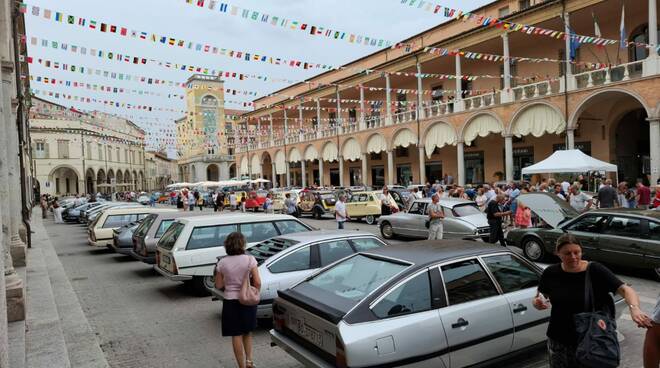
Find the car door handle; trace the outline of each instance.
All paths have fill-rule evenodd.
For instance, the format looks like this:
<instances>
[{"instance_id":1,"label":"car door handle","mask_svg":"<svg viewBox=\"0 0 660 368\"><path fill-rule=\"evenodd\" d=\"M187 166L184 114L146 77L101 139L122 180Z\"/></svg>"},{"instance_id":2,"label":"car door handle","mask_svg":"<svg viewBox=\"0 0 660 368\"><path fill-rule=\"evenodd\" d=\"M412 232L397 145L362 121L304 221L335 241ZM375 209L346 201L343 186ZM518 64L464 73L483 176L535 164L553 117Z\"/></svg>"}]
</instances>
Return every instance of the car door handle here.
<instances>
[{"instance_id":1,"label":"car door handle","mask_svg":"<svg viewBox=\"0 0 660 368\"><path fill-rule=\"evenodd\" d=\"M513 313L520 313L526 311L528 309L525 305L521 304L519 304L513 309Z\"/></svg>"},{"instance_id":2,"label":"car door handle","mask_svg":"<svg viewBox=\"0 0 660 368\"><path fill-rule=\"evenodd\" d=\"M454 323L450 326L455 329L456 328L460 328L468 325L469 323L468 321L462 318L459 318L456 323Z\"/></svg>"}]
</instances>

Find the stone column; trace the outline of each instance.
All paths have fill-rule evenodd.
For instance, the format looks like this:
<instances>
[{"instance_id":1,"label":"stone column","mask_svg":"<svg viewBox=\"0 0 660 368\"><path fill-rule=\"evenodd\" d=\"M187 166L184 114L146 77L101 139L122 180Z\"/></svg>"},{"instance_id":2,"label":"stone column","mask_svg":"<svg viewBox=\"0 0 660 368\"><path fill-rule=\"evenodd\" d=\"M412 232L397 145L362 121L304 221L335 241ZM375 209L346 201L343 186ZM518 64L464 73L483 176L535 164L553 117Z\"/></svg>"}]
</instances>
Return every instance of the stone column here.
<instances>
[{"instance_id":1,"label":"stone column","mask_svg":"<svg viewBox=\"0 0 660 368\"><path fill-rule=\"evenodd\" d=\"M388 178L387 182L389 186L394 184L394 158L393 151L388 149L387 154L387 162L388 174Z\"/></svg>"},{"instance_id":2,"label":"stone column","mask_svg":"<svg viewBox=\"0 0 660 368\"><path fill-rule=\"evenodd\" d=\"M261 145L262 136L261 135L261 121L259 117L257 121L257 126L256 130L255 139L257 146L256 148L258 149L262 148Z\"/></svg>"},{"instance_id":3,"label":"stone column","mask_svg":"<svg viewBox=\"0 0 660 368\"><path fill-rule=\"evenodd\" d=\"M575 129L567 129L566 133L567 135L567 145L566 149L571 150L575 149L574 135Z\"/></svg>"},{"instance_id":4,"label":"stone column","mask_svg":"<svg viewBox=\"0 0 660 368\"><path fill-rule=\"evenodd\" d=\"M419 184L423 185L426 183L425 162L425 150L424 146L419 146L418 148L419 164L419 173L420 177Z\"/></svg>"},{"instance_id":5,"label":"stone column","mask_svg":"<svg viewBox=\"0 0 660 368\"><path fill-rule=\"evenodd\" d=\"M366 129L365 114L365 107L364 92L364 88L362 84L359 85L360 97L360 106L359 125L359 129L362 130Z\"/></svg>"},{"instance_id":6,"label":"stone column","mask_svg":"<svg viewBox=\"0 0 660 368\"><path fill-rule=\"evenodd\" d=\"M654 75L660 73L660 58L657 51L658 41L657 32L649 32L649 56L643 61L643 76L645 77ZM648 29L653 30L657 29L657 7L656 0L648 0Z\"/></svg>"},{"instance_id":7,"label":"stone column","mask_svg":"<svg viewBox=\"0 0 660 368\"><path fill-rule=\"evenodd\" d=\"M462 141L458 141L460 142L457 142L457 162L458 174L457 172L458 180L458 185L460 186L464 186L465 184L465 177L464 154L464 144Z\"/></svg>"},{"instance_id":8,"label":"stone column","mask_svg":"<svg viewBox=\"0 0 660 368\"><path fill-rule=\"evenodd\" d=\"M284 140L285 144L288 143L288 119L286 107L285 106L283 110L284 118ZM288 170L287 171L288 173Z\"/></svg>"},{"instance_id":9,"label":"stone column","mask_svg":"<svg viewBox=\"0 0 660 368\"><path fill-rule=\"evenodd\" d=\"M344 186L344 160L342 156L338 156L339 174L339 178L340 182L339 186L342 187Z\"/></svg>"},{"instance_id":10,"label":"stone column","mask_svg":"<svg viewBox=\"0 0 660 368\"><path fill-rule=\"evenodd\" d=\"M299 112L298 116L299 122L299 137L300 135L299 141L303 142L303 127L304 129L303 120L303 111L302 106L303 102L301 99L301 101L298 108Z\"/></svg>"},{"instance_id":11,"label":"stone column","mask_svg":"<svg viewBox=\"0 0 660 368\"><path fill-rule=\"evenodd\" d=\"M306 162L303 158L303 160L301 160L301 169L302 183L302 187L305 188L307 187L307 177L306 166Z\"/></svg>"},{"instance_id":12,"label":"stone column","mask_svg":"<svg viewBox=\"0 0 660 368\"><path fill-rule=\"evenodd\" d=\"M269 124L270 128L269 139L270 145L271 147L274 146L274 136L273 123L273 119L272 114L269 114ZM273 173L274 175L274 172Z\"/></svg>"},{"instance_id":13,"label":"stone column","mask_svg":"<svg viewBox=\"0 0 660 368\"><path fill-rule=\"evenodd\" d=\"M513 94L511 90L511 67L510 57L509 42L508 33L506 32L502 34L503 44L503 54L504 58L503 63L503 89L501 92L501 99L503 103L513 101Z\"/></svg>"},{"instance_id":14,"label":"stone column","mask_svg":"<svg viewBox=\"0 0 660 368\"><path fill-rule=\"evenodd\" d=\"M320 99L316 98L316 117L317 121L316 134L317 139L322 137L322 131L321 126L322 128L321 114Z\"/></svg>"},{"instance_id":15,"label":"stone column","mask_svg":"<svg viewBox=\"0 0 660 368\"><path fill-rule=\"evenodd\" d=\"M573 77L570 51L571 47L571 37L566 37L565 42L565 68L566 78L568 85L564 87L569 91L576 89L575 82ZM570 27L570 16L567 11L564 15L565 24L564 25L564 31L566 35L570 35L572 33ZM560 78L560 84L564 82L564 78Z\"/></svg>"},{"instance_id":16,"label":"stone column","mask_svg":"<svg viewBox=\"0 0 660 368\"><path fill-rule=\"evenodd\" d=\"M286 164L286 185L287 187L291 187L291 175L290 166L290 162L287 161Z\"/></svg>"},{"instance_id":17,"label":"stone column","mask_svg":"<svg viewBox=\"0 0 660 368\"><path fill-rule=\"evenodd\" d=\"M422 72L421 63L418 62L416 65L417 69L417 111L417 115L419 119L425 119L425 111L423 107L423 87Z\"/></svg>"},{"instance_id":18,"label":"stone column","mask_svg":"<svg viewBox=\"0 0 660 368\"><path fill-rule=\"evenodd\" d=\"M368 160L369 154L367 153L363 153L361 159L361 167L362 183L365 187L366 186L368 185L367 181L368 183L367 177L368 179L367 171L368 167Z\"/></svg>"},{"instance_id":19,"label":"stone column","mask_svg":"<svg viewBox=\"0 0 660 368\"><path fill-rule=\"evenodd\" d=\"M460 55L456 53L455 60L455 86L456 92L455 90L454 107L454 112L459 112L464 110L464 103L462 99L462 77L461 62Z\"/></svg>"},{"instance_id":20,"label":"stone column","mask_svg":"<svg viewBox=\"0 0 660 368\"><path fill-rule=\"evenodd\" d=\"M660 117L653 118L648 118L649 123L650 143L651 185L654 185L660 177Z\"/></svg>"},{"instance_id":21,"label":"stone column","mask_svg":"<svg viewBox=\"0 0 660 368\"><path fill-rule=\"evenodd\" d=\"M337 87L336 92L336 100L337 118L336 122L337 126L337 134L343 133L343 129L348 127L342 123L341 111L341 107L340 94L339 87Z\"/></svg>"},{"instance_id":22,"label":"stone column","mask_svg":"<svg viewBox=\"0 0 660 368\"><path fill-rule=\"evenodd\" d=\"M513 162L513 152L512 139L512 135L504 135L505 143L505 178L508 183L514 180L513 175L514 177Z\"/></svg>"},{"instance_id":23,"label":"stone column","mask_svg":"<svg viewBox=\"0 0 660 368\"><path fill-rule=\"evenodd\" d=\"M278 182L277 179L276 166L275 162L272 161L271 164L271 169L272 175L271 173L273 188L277 188L278 187L277 182Z\"/></svg>"},{"instance_id":24,"label":"stone column","mask_svg":"<svg viewBox=\"0 0 660 368\"><path fill-rule=\"evenodd\" d=\"M319 186L322 187L324 186L324 162L322 157L319 157L318 161L319 171Z\"/></svg>"},{"instance_id":25,"label":"stone column","mask_svg":"<svg viewBox=\"0 0 660 368\"><path fill-rule=\"evenodd\" d=\"M390 77L388 73L385 73L384 75L386 83L386 118L385 125L391 125L392 123L392 109L391 102L392 104L391 95L391 90Z\"/></svg>"}]
</instances>

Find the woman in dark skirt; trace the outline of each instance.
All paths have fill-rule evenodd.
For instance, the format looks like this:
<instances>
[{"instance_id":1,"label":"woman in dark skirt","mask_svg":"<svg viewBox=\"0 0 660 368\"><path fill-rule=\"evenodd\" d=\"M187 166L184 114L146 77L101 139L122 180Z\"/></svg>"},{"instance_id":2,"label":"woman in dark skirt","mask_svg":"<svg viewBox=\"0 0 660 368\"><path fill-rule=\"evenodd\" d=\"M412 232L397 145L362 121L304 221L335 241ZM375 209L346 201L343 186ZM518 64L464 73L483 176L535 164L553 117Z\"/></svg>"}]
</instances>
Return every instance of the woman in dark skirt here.
<instances>
[{"instance_id":1,"label":"woman in dark skirt","mask_svg":"<svg viewBox=\"0 0 660 368\"><path fill-rule=\"evenodd\" d=\"M251 285L260 290L261 283L256 260L252 255L245 254L246 241L244 236L237 231L229 235L225 241L224 245L227 255L217 263L215 273L215 286L219 289L224 289L224 297L222 315L222 336L232 336L232 344L235 357L239 368L250 368L254 367L252 359L252 339L251 332L257 327L257 320L256 316L257 306L246 306L241 304L238 299L243 282L248 273L251 280Z\"/></svg>"}]
</instances>

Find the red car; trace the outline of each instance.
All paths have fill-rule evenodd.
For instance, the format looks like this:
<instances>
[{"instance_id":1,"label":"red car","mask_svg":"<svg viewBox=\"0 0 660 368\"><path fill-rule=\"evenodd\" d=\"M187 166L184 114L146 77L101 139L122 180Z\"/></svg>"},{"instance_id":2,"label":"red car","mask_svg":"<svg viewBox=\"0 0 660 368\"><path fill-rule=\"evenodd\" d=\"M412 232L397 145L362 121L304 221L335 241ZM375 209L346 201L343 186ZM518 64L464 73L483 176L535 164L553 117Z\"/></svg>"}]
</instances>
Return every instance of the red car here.
<instances>
[{"instance_id":1,"label":"red car","mask_svg":"<svg viewBox=\"0 0 660 368\"><path fill-rule=\"evenodd\" d=\"M266 197L268 193L267 191L263 191L253 191L249 192L248 197L245 204L245 209L251 209L256 212L262 209L264 204L266 200Z\"/></svg>"}]
</instances>

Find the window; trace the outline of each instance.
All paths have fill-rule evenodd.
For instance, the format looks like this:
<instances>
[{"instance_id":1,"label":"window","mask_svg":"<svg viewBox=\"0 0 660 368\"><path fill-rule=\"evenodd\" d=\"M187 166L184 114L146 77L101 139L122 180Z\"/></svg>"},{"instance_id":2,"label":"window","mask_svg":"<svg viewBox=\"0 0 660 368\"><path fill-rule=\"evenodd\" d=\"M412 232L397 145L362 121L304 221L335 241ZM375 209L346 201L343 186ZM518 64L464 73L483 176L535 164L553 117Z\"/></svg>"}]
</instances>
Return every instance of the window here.
<instances>
[{"instance_id":1,"label":"window","mask_svg":"<svg viewBox=\"0 0 660 368\"><path fill-rule=\"evenodd\" d=\"M425 215L426 213L426 203L419 201L417 202L413 202L408 212L410 214Z\"/></svg>"},{"instance_id":2,"label":"window","mask_svg":"<svg viewBox=\"0 0 660 368\"><path fill-rule=\"evenodd\" d=\"M127 149L124 149L124 160L127 164L129 161L129 154Z\"/></svg>"},{"instance_id":3,"label":"window","mask_svg":"<svg viewBox=\"0 0 660 368\"><path fill-rule=\"evenodd\" d=\"M351 122L355 122L357 119L357 113L355 108L351 108L349 111L349 121Z\"/></svg>"},{"instance_id":4,"label":"window","mask_svg":"<svg viewBox=\"0 0 660 368\"><path fill-rule=\"evenodd\" d=\"M473 215L477 215L481 213L482 213L476 205L472 204L464 204L462 205L458 205L453 207L452 212L453 216L458 217L463 217Z\"/></svg>"},{"instance_id":5,"label":"window","mask_svg":"<svg viewBox=\"0 0 660 368\"><path fill-rule=\"evenodd\" d=\"M275 223L277 227L282 235L292 233L300 232L309 231L309 229L300 223L296 221L290 220L284 221L276 221Z\"/></svg>"},{"instance_id":6,"label":"window","mask_svg":"<svg viewBox=\"0 0 660 368\"><path fill-rule=\"evenodd\" d=\"M248 223L240 225L240 231L245 237L247 242L250 243L259 242L270 238L279 235L273 223L271 222L262 222L258 223Z\"/></svg>"},{"instance_id":7,"label":"window","mask_svg":"<svg viewBox=\"0 0 660 368\"><path fill-rule=\"evenodd\" d=\"M638 237L642 230L641 225L641 219L624 217L613 216L606 227L602 233L604 234L627 237Z\"/></svg>"},{"instance_id":8,"label":"window","mask_svg":"<svg viewBox=\"0 0 660 368\"><path fill-rule=\"evenodd\" d=\"M46 158L48 157L46 147L46 143L42 141L43 142L36 142L35 144L36 158Z\"/></svg>"},{"instance_id":9,"label":"window","mask_svg":"<svg viewBox=\"0 0 660 368\"><path fill-rule=\"evenodd\" d=\"M351 242L354 247L356 251L360 252L361 251L366 251L384 246L384 244L378 240L374 238L361 238L357 239L352 239Z\"/></svg>"},{"instance_id":10,"label":"window","mask_svg":"<svg viewBox=\"0 0 660 368\"><path fill-rule=\"evenodd\" d=\"M171 250L176 242L183 229L185 226L183 223L176 222L171 225L158 242L158 246L166 249Z\"/></svg>"},{"instance_id":11,"label":"window","mask_svg":"<svg viewBox=\"0 0 660 368\"><path fill-rule=\"evenodd\" d=\"M439 85L437 86L432 87L432 91L431 95L432 101L437 102L444 102L443 87L442 85Z\"/></svg>"},{"instance_id":12,"label":"window","mask_svg":"<svg viewBox=\"0 0 660 368\"><path fill-rule=\"evenodd\" d=\"M103 228L115 228L120 227L131 222L134 218L132 214L129 214L125 215L108 215L103 225Z\"/></svg>"},{"instance_id":13,"label":"window","mask_svg":"<svg viewBox=\"0 0 660 368\"><path fill-rule=\"evenodd\" d=\"M103 145L99 143L97 146L98 154L98 159L100 160L104 160L103 151Z\"/></svg>"},{"instance_id":14,"label":"window","mask_svg":"<svg viewBox=\"0 0 660 368\"><path fill-rule=\"evenodd\" d=\"M441 267L449 304L454 305L493 296L499 294L486 273L475 258L446 265Z\"/></svg>"},{"instance_id":15,"label":"window","mask_svg":"<svg viewBox=\"0 0 660 368\"><path fill-rule=\"evenodd\" d=\"M372 310L377 317L384 318L423 311L431 309L431 293L428 272L423 272L395 288L374 306Z\"/></svg>"},{"instance_id":16,"label":"window","mask_svg":"<svg viewBox=\"0 0 660 368\"><path fill-rule=\"evenodd\" d=\"M174 220L162 220L156 232L154 237L156 238L160 238L166 231L174 222Z\"/></svg>"},{"instance_id":17,"label":"window","mask_svg":"<svg viewBox=\"0 0 660 368\"><path fill-rule=\"evenodd\" d=\"M92 159L92 146L91 142L86 142L85 151L86 149L85 155L86 153L86 158L90 160Z\"/></svg>"},{"instance_id":18,"label":"window","mask_svg":"<svg viewBox=\"0 0 660 368\"><path fill-rule=\"evenodd\" d=\"M658 241L660 241L660 223L655 222L653 221L649 221L649 233L650 239Z\"/></svg>"},{"instance_id":19,"label":"window","mask_svg":"<svg viewBox=\"0 0 660 368\"><path fill-rule=\"evenodd\" d=\"M590 216L585 216L578 220L574 223L565 228L570 231L577 231L595 233L600 233L602 230L607 219L607 216L601 215L588 215Z\"/></svg>"},{"instance_id":20,"label":"window","mask_svg":"<svg viewBox=\"0 0 660 368\"><path fill-rule=\"evenodd\" d=\"M336 123L336 118L337 116L335 112L330 112L328 116L329 122L331 127L335 125Z\"/></svg>"},{"instance_id":21,"label":"window","mask_svg":"<svg viewBox=\"0 0 660 368\"><path fill-rule=\"evenodd\" d=\"M290 253L292 254L287 255L270 266L269 269L272 273L279 273L306 270L311 268L310 261L310 248L309 246Z\"/></svg>"},{"instance_id":22,"label":"window","mask_svg":"<svg viewBox=\"0 0 660 368\"><path fill-rule=\"evenodd\" d=\"M514 256L510 255L496 255L498 256L485 257L484 260L487 266L501 287L503 292L507 293L525 289L532 287L537 286L539 282L539 275L533 270Z\"/></svg>"},{"instance_id":23,"label":"window","mask_svg":"<svg viewBox=\"0 0 660 368\"><path fill-rule=\"evenodd\" d=\"M134 232L134 236L141 237L145 236L149 229L153 223L157 216L158 215L150 215L145 218Z\"/></svg>"},{"instance_id":24,"label":"window","mask_svg":"<svg viewBox=\"0 0 660 368\"><path fill-rule=\"evenodd\" d=\"M224 242L229 234L238 230L237 225L232 225L211 226L205 227L198 227L193 230L187 245L186 249L190 250L224 246Z\"/></svg>"},{"instance_id":25,"label":"window","mask_svg":"<svg viewBox=\"0 0 660 368\"><path fill-rule=\"evenodd\" d=\"M364 202L368 201L368 194L364 193L360 193L352 196L351 195L350 202Z\"/></svg>"},{"instance_id":26,"label":"window","mask_svg":"<svg viewBox=\"0 0 660 368\"><path fill-rule=\"evenodd\" d=\"M120 149L118 146L116 149L116 161L119 162L120 160Z\"/></svg>"},{"instance_id":27,"label":"window","mask_svg":"<svg viewBox=\"0 0 660 368\"><path fill-rule=\"evenodd\" d=\"M69 158L69 141L67 140L59 140L57 141L58 145L58 158L63 158L65 159Z\"/></svg>"},{"instance_id":28,"label":"window","mask_svg":"<svg viewBox=\"0 0 660 368\"><path fill-rule=\"evenodd\" d=\"M498 9L498 17L501 18L509 15L510 13L509 7L507 6Z\"/></svg>"},{"instance_id":29,"label":"window","mask_svg":"<svg viewBox=\"0 0 660 368\"><path fill-rule=\"evenodd\" d=\"M321 266L324 267L338 260L346 257L354 253L348 241L344 240L338 241L326 242L318 244L318 247L320 256Z\"/></svg>"},{"instance_id":30,"label":"window","mask_svg":"<svg viewBox=\"0 0 660 368\"><path fill-rule=\"evenodd\" d=\"M519 0L519 10L524 10L530 7L530 0Z\"/></svg>"}]
</instances>

